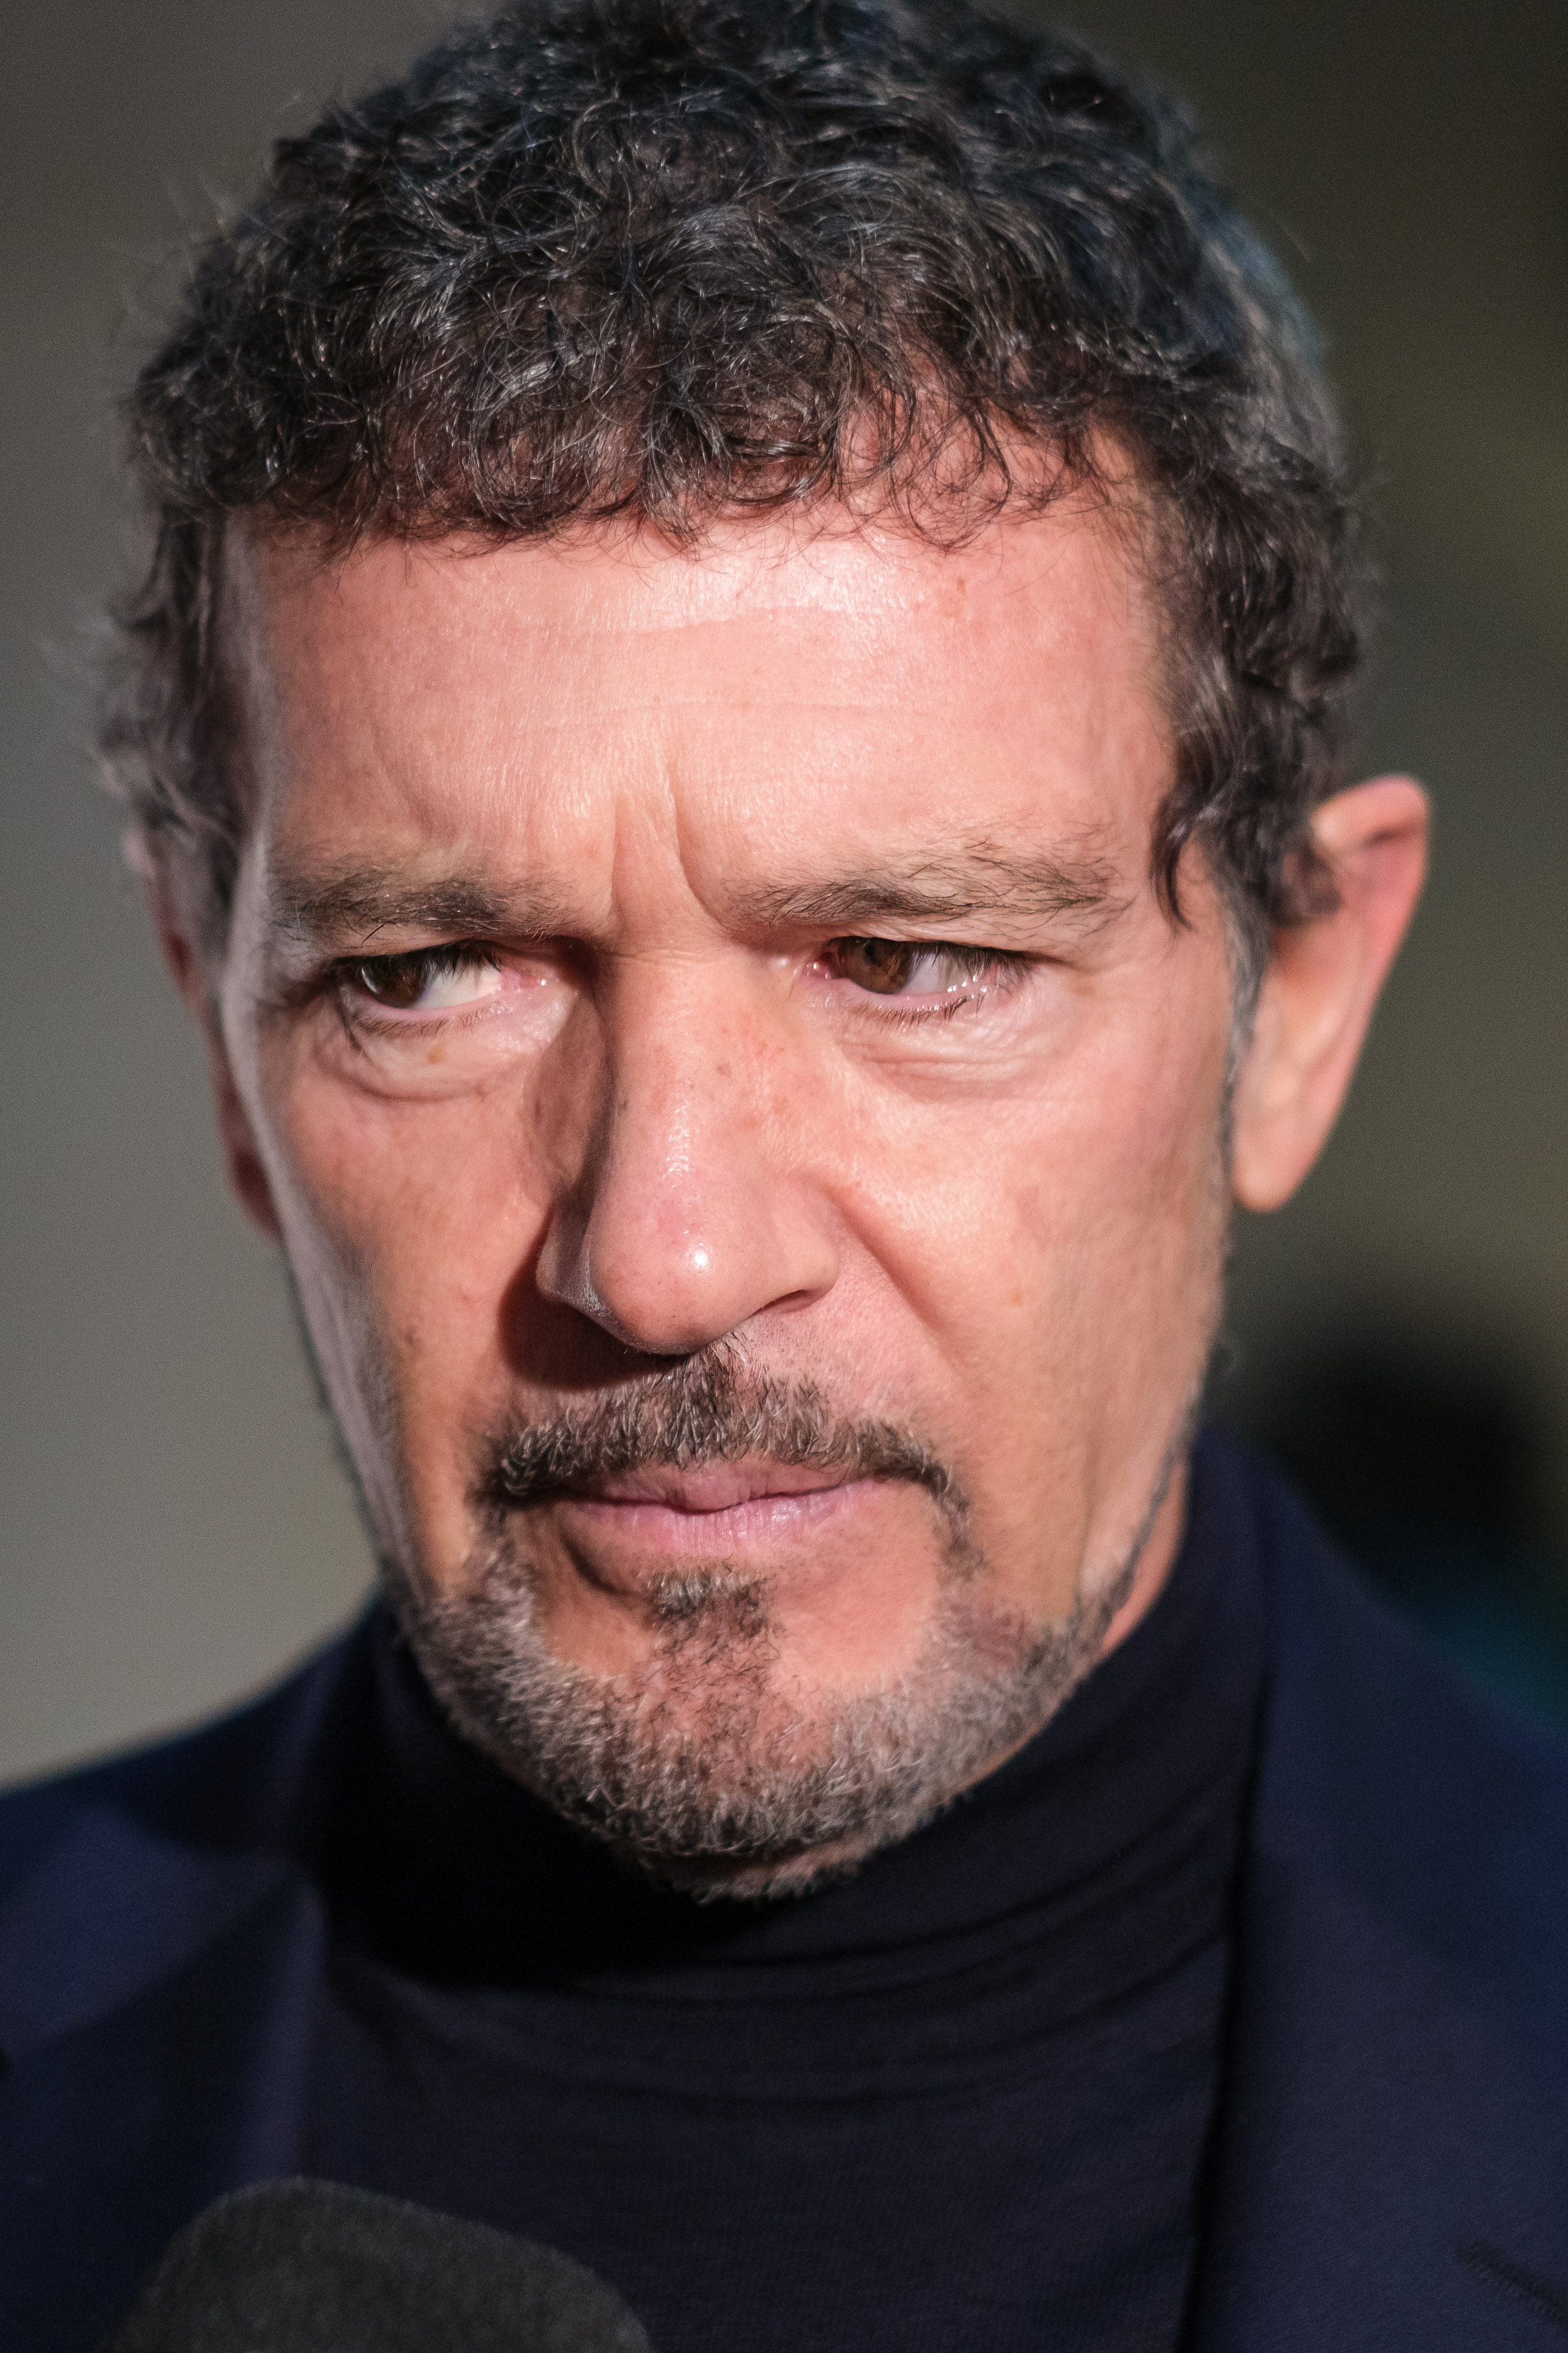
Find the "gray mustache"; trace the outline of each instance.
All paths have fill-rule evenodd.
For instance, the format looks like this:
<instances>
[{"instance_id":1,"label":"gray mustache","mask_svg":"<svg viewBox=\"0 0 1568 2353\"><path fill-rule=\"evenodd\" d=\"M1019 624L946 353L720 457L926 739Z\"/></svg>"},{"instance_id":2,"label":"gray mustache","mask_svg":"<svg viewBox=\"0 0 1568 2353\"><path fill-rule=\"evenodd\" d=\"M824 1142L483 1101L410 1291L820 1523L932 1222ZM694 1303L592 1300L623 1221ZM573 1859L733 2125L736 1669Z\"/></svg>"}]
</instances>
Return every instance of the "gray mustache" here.
<instances>
[{"instance_id":1,"label":"gray mustache","mask_svg":"<svg viewBox=\"0 0 1568 2353\"><path fill-rule=\"evenodd\" d=\"M514 1508L587 1482L647 1467L685 1469L756 1457L788 1466L919 1483L951 1512L957 1500L952 1474L940 1456L913 1432L886 1420L846 1418L833 1410L822 1391L810 1382L791 1383L755 1374L722 1357L698 1356L632 1385L606 1391L591 1405L496 1437L484 1449L478 1495L493 1508Z\"/></svg>"}]
</instances>

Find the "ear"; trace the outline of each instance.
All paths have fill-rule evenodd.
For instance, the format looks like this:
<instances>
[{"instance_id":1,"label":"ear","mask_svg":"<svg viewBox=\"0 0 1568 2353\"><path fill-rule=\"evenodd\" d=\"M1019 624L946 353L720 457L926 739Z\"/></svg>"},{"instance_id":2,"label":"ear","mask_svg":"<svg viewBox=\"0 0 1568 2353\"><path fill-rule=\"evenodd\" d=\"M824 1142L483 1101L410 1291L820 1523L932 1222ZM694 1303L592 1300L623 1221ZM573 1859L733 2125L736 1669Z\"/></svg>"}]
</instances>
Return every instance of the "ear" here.
<instances>
[{"instance_id":1,"label":"ear","mask_svg":"<svg viewBox=\"0 0 1568 2353\"><path fill-rule=\"evenodd\" d=\"M163 881L153 877L148 884L151 912L163 959L181 997L203 1034L220 1140L231 1189L250 1221L269 1240L281 1241L281 1229L260 1154L237 1088L219 1021L213 972Z\"/></svg>"},{"instance_id":2,"label":"ear","mask_svg":"<svg viewBox=\"0 0 1568 2353\"><path fill-rule=\"evenodd\" d=\"M1395 776L1349 788L1321 804L1313 819L1314 837L1335 879L1339 903L1323 916L1277 932L1234 1102L1233 1187L1238 1202L1258 1211L1278 1208L1295 1191L1321 1151L1345 1097L1378 995L1410 921L1426 871L1428 804L1418 784Z\"/></svg>"}]
</instances>

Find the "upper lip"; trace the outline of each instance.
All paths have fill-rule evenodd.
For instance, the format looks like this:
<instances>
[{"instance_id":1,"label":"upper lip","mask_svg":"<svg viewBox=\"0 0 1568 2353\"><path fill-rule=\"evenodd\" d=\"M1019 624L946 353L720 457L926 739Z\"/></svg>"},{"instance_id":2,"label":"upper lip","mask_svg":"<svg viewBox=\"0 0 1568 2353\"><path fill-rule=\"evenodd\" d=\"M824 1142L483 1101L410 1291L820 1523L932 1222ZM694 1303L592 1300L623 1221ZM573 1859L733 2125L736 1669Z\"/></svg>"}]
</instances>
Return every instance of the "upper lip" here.
<instances>
[{"instance_id":1,"label":"upper lip","mask_svg":"<svg viewBox=\"0 0 1568 2353\"><path fill-rule=\"evenodd\" d=\"M791 1465L763 1460L688 1467L651 1465L573 1482L570 1493L582 1499L627 1504L650 1504L697 1514L720 1512L764 1497L795 1495L843 1484L843 1476L818 1466Z\"/></svg>"}]
</instances>

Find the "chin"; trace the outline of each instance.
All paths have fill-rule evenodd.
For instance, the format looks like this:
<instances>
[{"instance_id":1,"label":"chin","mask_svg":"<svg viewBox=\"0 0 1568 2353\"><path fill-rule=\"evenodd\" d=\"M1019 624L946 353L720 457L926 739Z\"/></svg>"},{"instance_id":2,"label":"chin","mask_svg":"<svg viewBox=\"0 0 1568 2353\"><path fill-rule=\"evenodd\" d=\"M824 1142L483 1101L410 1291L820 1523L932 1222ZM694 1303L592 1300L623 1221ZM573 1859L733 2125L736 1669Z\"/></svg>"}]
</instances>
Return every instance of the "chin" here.
<instances>
[{"instance_id":1,"label":"chin","mask_svg":"<svg viewBox=\"0 0 1568 2353\"><path fill-rule=\"evenodd\" d=\"M707 1900L795 1894L854 1870L871 1853L907 1836L1040 1729L1100 1655L1122 1582L1058 1620L1036 1624L985 1599L985 1578L968 1577L940 1593L910 1664L875 1685L850 1690L805 1684L783 1669L764 1580L731 1567L681 1577L659 1597L651 1655L627 1672L598 1675L552 1651L529 1565L505 1546L472 1561L458 1590L436 1598L389 1571L391 1601L426 1680L460 1735L565 1818L660 1878Z\"/></svg>"}]
</instances>

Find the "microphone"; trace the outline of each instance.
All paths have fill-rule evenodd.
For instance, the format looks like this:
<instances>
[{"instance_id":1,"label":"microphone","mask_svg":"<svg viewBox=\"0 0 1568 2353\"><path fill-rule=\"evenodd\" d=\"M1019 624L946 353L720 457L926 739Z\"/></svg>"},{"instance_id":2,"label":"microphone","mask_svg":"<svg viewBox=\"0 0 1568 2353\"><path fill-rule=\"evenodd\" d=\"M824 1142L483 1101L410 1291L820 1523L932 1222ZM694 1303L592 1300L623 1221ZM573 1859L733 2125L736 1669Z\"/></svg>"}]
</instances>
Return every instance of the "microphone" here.
<instances>
[{"instance_id":1,"label":"microphone","mask_svg":"<svg viewBox=\"0 0 1568 2353\"><path fill-rule=\"evenodd\" d=\"M300 2179L266 2183L223 2197L178 2232L104 2347L103 2353L652 2353L642 2326L616 2290L565 2253L412 2203L321 2180Z\"/></svg>"}]
</instances>

